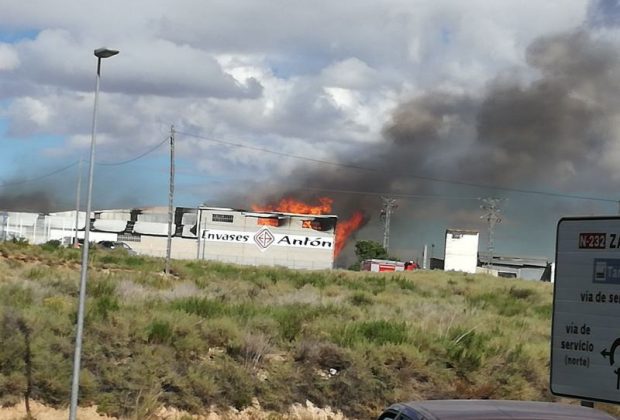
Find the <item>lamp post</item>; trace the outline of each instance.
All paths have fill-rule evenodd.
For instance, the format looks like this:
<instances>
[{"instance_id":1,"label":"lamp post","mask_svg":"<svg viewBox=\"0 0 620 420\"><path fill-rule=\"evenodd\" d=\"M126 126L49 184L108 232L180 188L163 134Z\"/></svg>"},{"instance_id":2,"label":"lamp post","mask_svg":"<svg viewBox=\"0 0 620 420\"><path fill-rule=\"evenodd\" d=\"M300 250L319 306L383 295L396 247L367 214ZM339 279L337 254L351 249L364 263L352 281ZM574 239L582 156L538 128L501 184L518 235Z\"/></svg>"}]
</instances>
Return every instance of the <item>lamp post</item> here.
<instances>
[{"instance_id":1,"label":"lamp post","mask_svg":"<svg viewBox=\"0 0 620 420\"><path fill-rule=\"evenodd\" d=\"M97 109L100 81L101 60L116 55L119 51L106 48L100 48L93 51L97 59L97 69L95 94L92 125L90 156L88 186L86 210L86 219L84 237L84 242L82 249L81 271L77 322L73 368L70 411L70 420L76 420L79 386L79 382L81 355L85 300L86 296L86 288L88 267L90 221L95 153L96 135Z\"/></svg>"}]
</instances>

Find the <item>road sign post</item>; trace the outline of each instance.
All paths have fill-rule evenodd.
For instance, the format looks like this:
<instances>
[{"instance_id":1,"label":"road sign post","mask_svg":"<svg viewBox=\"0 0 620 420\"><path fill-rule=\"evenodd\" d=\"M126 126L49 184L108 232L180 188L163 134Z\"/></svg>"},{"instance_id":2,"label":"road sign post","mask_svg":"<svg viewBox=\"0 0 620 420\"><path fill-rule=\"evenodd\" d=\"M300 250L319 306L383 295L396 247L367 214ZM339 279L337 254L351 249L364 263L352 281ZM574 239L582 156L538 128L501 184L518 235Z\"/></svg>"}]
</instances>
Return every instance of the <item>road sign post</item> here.
<instances>
[{"instance_id":1,"label":"road sign post","mask_svg":"<svg viewBox=\"0 0 620 420\"><path fill-rule=\"evenodd\" d=\"M620 403L620 217L591 217L587 218L564 218L558 223L556 241L556 262L553 307L551 358L551 392L556 395L594 401Z\"/></svg>"}]
</instances>

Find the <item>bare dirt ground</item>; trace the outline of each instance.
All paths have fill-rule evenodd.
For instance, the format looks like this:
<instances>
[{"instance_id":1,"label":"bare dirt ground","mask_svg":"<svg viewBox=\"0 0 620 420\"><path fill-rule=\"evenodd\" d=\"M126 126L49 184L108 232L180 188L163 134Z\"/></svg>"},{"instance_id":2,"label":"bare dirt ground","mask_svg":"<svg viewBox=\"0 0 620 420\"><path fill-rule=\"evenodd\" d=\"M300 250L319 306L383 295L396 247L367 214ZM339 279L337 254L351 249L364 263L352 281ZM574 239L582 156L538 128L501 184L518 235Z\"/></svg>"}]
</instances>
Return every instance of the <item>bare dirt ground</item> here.
<instances>
[{"instance_id":1,"label":"bare dirt ground","mask_svg":"<svg viewBox=\"0 0 620 420\"><path fill-rule=\"evenodd\" d=\"M329 408L318 408L308 401L304 404L295 404L290 407L288 413L277 413L264 411L256 401L252 406L240 411L232 409L225 412L212 410L206 415L193 415L171 408L161 408L145 418L151 420L233 420L273 420L277 419L288 420L344 420L348 419L341 413L333 411ZM39 420L49 420L66 419L69 415L69 408L57 409L35 402L30 402L32 418ZM12 407L6 407L0 408L0 420L22 420L27 417L23 402ZM115 417L111 417L97 413L97 407L79 407L77 418L81 420L119 420ZM130 419L138 420L135 416Z\"/></svg>"}]
</instances>

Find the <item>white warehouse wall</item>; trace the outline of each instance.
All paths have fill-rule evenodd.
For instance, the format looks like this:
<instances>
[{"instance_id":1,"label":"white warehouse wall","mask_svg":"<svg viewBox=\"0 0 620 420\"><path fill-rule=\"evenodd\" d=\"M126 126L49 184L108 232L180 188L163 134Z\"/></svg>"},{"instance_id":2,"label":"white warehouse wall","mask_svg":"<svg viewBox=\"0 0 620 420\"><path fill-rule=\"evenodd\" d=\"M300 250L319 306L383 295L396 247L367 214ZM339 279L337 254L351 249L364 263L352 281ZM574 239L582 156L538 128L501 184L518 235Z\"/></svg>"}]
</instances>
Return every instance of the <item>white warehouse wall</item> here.
<instances>
[{"instance_id":1,"label":"white warehouse wall","mask_svg":"<svg viewBox=\"0 0 620 420\"><path fill-rule=\"evenodd\" d=\"M446 230L444 271L459 271L469 273L476 273L478 254L478 249L479 233L474 231L458 230Z\"/></svg>"}]
</instances>

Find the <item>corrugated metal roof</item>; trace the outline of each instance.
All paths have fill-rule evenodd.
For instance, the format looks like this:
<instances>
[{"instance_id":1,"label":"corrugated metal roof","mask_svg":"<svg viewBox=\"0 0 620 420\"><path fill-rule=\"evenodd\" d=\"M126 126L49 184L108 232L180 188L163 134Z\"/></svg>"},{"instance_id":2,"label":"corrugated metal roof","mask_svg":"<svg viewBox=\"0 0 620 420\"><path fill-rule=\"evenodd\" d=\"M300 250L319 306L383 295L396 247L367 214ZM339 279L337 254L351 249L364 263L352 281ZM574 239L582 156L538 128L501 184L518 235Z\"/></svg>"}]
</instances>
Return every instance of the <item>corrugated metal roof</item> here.
<instances>
[{"instance_id":1,"label":"corrugated metal roof","mask_svg":"<svg viewBox=\"0 0 620 420\"><path fill-rule=\"evenodd\" d=\"M549 260L545 257L529 257L507 256L493 256L492 264L497 265L503 265L521 267L545 267L549 264ZM482 261L488 261L488 253L479 253L479 259Z\"/></svg>"}]
</instances>

